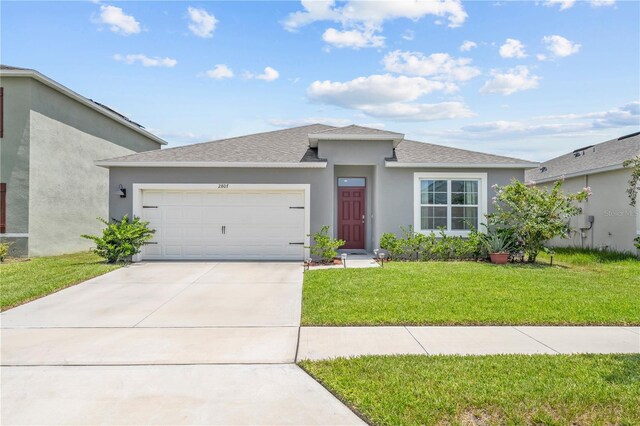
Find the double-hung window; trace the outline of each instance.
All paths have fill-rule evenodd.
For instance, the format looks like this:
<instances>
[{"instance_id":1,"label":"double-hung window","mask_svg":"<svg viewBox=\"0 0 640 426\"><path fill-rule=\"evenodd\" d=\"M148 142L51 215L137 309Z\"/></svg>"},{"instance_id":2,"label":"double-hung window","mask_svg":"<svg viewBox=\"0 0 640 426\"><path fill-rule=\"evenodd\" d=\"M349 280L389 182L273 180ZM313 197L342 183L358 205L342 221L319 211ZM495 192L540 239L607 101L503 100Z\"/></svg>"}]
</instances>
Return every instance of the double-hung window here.
<instances>
[{"instance_id":1,"label":"double-hung window","mask_svg":"<svg viewBox=\"0 0 640 426\"><path fill-rule=\"evenodd\" d=\"M415 173L415 214L414 227L416 231L427 233L444 229L445 233L453 235L466 235L472 229L478 229L486 213L486 174L459 173L455 174L445 173Z\"/></svg>"}]
</instances>

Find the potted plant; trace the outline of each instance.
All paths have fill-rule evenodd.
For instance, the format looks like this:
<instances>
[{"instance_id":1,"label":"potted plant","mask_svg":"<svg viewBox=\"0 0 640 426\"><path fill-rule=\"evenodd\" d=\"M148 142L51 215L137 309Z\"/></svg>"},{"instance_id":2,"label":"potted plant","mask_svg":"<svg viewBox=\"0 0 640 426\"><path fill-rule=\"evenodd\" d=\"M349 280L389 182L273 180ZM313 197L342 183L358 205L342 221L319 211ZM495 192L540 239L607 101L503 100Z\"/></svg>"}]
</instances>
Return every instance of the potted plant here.
<instances>
[{"instance_id":1,"label":"potted plant","mask_svg":"<svg viewBox=\"0 0 640 426\"><path fill-rule=\"evenodd\" d=\"M488 252L492 263L497 264L506 264L509 258L510 252L513 246L513 242L509 235L494 233L487 236L485 243Z\"/></svg>"}]
</instances>

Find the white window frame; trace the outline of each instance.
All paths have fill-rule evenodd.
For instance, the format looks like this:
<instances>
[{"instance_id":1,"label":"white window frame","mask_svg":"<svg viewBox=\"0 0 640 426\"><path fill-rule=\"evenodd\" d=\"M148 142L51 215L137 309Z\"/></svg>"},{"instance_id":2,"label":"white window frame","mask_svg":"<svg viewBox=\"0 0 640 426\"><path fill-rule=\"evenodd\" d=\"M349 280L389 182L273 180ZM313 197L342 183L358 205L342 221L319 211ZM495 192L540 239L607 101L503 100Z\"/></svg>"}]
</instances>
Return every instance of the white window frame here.
<instances>
[{"instance_id":1,"label":"white window frame","mask_svg":"<svg viewBox=\"0 0 640 426\"><path fill-rule=\"evenodd\" d=\"M438 233L438 230L421 230L421 180L478 180L478 215L479 223L482 223L488 210L487 200L488 186L487 173L451 173L429 172L416 172L414 175L414 231L425 234L429 234L432 232ZM446 205L448 211L446 235L455 236L468 236L470 230L450 230L451 224L451 209L450 198ZM447 185L448 198L450 196L450 181Z\"/></svg>"}]
</instances>

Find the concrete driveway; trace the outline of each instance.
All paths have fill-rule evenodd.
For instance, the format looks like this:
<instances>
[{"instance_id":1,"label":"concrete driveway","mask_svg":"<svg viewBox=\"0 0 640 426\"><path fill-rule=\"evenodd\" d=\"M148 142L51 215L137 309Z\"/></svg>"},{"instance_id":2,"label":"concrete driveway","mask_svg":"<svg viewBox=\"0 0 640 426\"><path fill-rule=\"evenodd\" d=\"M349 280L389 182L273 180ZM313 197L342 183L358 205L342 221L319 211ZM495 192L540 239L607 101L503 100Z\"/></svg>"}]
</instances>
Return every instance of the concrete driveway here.
<instances>
[{"instance_id":1,"label":"concrete driveway","mask_svg":"<svg viewBox=\"0 0 640 426\"><path fill-rule=\"evenodd\" d=\"M361 420L295 365L301 305L302 267L296 263L170 262L149 262L132 265L5 312L1 314L2 424L358 424Z\"/></svg>"}]
</instances>

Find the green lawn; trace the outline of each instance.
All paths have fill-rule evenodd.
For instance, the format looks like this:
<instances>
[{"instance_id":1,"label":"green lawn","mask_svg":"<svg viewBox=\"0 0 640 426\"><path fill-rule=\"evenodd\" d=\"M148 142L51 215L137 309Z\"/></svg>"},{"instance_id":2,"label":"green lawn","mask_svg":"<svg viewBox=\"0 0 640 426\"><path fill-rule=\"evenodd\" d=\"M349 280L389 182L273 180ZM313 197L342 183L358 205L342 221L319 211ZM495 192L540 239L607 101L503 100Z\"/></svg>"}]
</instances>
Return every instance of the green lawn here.
<instances>
[{"instance_id":1,"label":"green lawn","mask_svg":"<svg viewBox=\"0 0 640 426\"><path fill-rule=\"evenodd\" d=\"M628 256L565 250L554 256L554 267L548 266L548 258L541 257L541 263L533 265L521 264L500 265L472 262L388 262L384 268L366 269L339 269L307 271L304 278L302 325L583 325L640 325L640 261Z\"/></svg>"},{"instance_id":2,"label":"green lawn","mask_svg":"<svg viewBox=\"0 0 640 426\"><path fill-rule=\"evenodd\" d=\"M536 355L460 356L407 356L373 356L323 361L304 361L299 364L347 404L371 423L381 425L506 424L601 425L607 424L640 425L640 355Z\"/></svg>"},{"instance_id":3,"label":"green lawn","mask_svg":"<svg viewBox=\"0 0 640 426\"><path fill-rule=\"evenodd\" d=\"M119 268L119 265L106 265L103 260L93 253L85 252L58 256L34 258L30 260L9 262L0 264L0 309L4 310L24 303L113 270Z\"/></svg>"}]
</instances>

